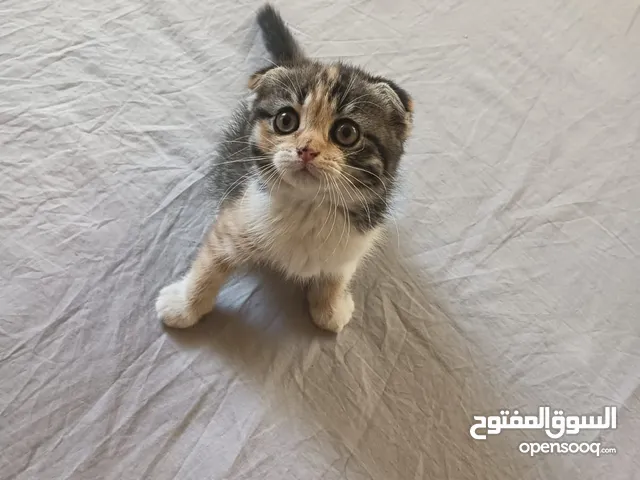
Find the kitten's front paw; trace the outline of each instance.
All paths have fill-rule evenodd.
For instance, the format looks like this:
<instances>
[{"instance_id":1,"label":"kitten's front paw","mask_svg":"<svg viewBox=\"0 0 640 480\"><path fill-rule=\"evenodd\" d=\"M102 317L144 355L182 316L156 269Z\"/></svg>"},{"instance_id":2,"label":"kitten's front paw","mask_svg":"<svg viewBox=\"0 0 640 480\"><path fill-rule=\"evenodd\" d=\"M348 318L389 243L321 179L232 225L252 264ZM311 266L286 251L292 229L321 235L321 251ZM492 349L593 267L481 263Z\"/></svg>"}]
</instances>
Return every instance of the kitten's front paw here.
<instances>
[{"instance_id":1,"label":"kitten's front paw","mask_svg":"<svg viewBox=\"0 0 640 480\"><path fill-rule=\"evenodd\" d=\"M156 301L156 311L163 322L166 326L176 328L187 328L196 324L199 320L199 316L195 310L189 306L186 297L186 288L184 280L183 280L167 286L162 289Z\"/></svg>"},{"instance_id":2,"label":"kitten's front paw","mask_svg":"<svg viewBox=\"0 0 640 480\"><path fill-rule=\"evenodd\" d=\"M351 319L354 309L354 302L350 293L345 292L330 303L324 302L318 302L315 298L310 298L310 314L315 324L322 329L336 333L340 332Z\"/></svg>"}]
</instances>

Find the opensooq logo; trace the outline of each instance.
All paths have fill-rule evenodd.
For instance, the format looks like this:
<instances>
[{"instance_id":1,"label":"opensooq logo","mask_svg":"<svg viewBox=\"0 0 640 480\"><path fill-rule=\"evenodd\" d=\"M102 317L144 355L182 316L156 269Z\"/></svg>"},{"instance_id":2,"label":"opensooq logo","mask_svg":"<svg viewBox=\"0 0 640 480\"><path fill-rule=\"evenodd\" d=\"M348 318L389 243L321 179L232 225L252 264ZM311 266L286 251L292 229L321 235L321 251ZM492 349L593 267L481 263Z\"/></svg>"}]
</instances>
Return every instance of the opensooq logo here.
<instances>
[{"instance_id":1,"label":"opensooq logo","mask_svg":"<svg viewBox=\"0 0 640 480\"><path fill-rule=\"evenodd\" d=\"M547 406L540 406L537 415L527 415L521 416L516 409L512 414L507 410L499 411L500 415L490 416L473 415L475 423L469 428L470 435L477 440L484 440L489 435L496 435L505 430L524 430L533 429L544 430L549 438L558 439L565 435L574 435L583 430L594 429L600 430L617 428L617 407L613 406L604 407L604 415L597 416L591 415L565 415L562 410L552 410Z\"/></svg>"}]
</instances>

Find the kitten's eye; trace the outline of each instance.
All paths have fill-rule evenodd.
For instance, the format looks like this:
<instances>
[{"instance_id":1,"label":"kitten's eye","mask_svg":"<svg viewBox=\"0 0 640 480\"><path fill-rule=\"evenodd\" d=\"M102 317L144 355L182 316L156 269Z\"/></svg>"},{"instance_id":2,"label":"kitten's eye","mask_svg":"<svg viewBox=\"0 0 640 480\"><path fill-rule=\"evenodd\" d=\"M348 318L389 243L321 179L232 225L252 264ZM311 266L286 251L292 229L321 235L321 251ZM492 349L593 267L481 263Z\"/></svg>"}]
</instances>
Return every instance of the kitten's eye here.
<instances>
[{"instance_id":1,"label":"kitten's eye","mask_svg":"<svg viewBox=\"0 0 640 480\"><path fill-rule=\"evenodd\" d=\"M289 134L297 130L299 125L299 119L298 115L295 110L289 107L280 110L276 115L274 119L274 128L277 133L282 134Z\"/></svg>"},{"instance_id":2,"label":"kitten's eye","mask_svg":"<svg viewBox=\"0 0 640 480\"><path fill-rule=\"evenodd\" d=\"M334 125L332 135L335 142L342 146L349 147L354 145L359 140L360 134L358 126L350 120L340 120Z\"/></svg>"}]
</instances>

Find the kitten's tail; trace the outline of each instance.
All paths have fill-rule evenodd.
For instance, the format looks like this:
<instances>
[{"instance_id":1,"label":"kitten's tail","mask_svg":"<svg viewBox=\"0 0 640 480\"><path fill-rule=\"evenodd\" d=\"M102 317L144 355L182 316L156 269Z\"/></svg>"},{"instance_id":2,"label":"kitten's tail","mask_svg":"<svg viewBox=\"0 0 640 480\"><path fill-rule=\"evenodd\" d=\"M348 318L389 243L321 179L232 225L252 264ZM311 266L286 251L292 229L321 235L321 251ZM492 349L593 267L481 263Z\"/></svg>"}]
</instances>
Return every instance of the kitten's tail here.
<instances>
[{"instance_id":1,"label":"kitten's tail","mask_svg":"<svg viewBox=\"0 0 640 480\"><path fill-rule=\"evenodd\" d=\"M293 63L305 59L304 53L282 18L274 7L269 4L265 4L257 13L257 22L261 30L266 47L274 62L281 64Z\"/></svg>"}]
</instances>

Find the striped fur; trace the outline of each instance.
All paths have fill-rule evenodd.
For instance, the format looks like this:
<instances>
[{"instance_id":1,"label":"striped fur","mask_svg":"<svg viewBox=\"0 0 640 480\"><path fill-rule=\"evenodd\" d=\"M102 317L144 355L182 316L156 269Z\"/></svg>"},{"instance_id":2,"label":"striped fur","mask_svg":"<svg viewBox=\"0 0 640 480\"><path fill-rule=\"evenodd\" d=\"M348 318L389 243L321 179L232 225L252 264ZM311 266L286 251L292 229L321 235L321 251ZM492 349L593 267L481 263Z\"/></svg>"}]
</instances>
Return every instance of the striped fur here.
<instances>
[{"instance_id":1,"label":"striped fur","mask_svg":"<svg viewBox=\"0 0 640 480\"><path fill-rule=\"evenodd\" d=\"M349 320L354 307L348 286L360 260L367 255L381 234L391 195L395 187L398 165L411 127L412 105L407 93L390 80L370 74L359 68L339 62L326 64L307 58L273 7L265 6L258 14L258 21L274 64L257 72L250 77L248 99L241 104L232 120L213 164L210 176L213 196L217 201L217 219L185 279L163 289L155 306L166 325L188 328L212 308L215 295L229 273L238 266L254 263L270 265L289 277L307 282L312 319L322 328L339 332ZM346 146L340 142L340 126L343 121L356 128L355 142ZM298 127L285 134L275 122L286 111L289 124ZM305 149L315 152L312 162L302 163L298 154Z\"/></svg>"}]
</instances>

